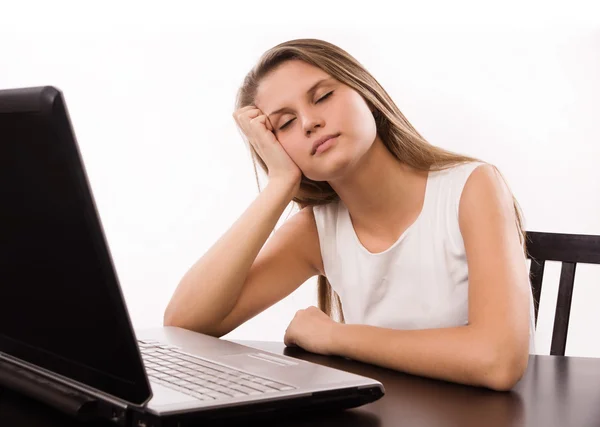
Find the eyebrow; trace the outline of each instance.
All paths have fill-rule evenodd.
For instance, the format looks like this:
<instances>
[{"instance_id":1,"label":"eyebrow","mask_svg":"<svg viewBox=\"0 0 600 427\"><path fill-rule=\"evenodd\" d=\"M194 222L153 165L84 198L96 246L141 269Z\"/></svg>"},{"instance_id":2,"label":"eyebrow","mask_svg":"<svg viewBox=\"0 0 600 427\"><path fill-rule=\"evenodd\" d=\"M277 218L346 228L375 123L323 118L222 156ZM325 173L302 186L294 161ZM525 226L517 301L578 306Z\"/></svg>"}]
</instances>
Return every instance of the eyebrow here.
<instances>
[{"instance_id":1,"label":"eyebrow","mask_svg":"<svg viewBox=\"0 0 600 427\"><path fill-rule=\"evenodd\" d=\"M330 77L326 77L318 81L309 88L306 93L307 95L311 95L318 87L324 83L334 79ZM286 107L284 107L274 111L268 115L269 118L286 110L290 110L290 108Z\"/></svg>"}]
</instances>

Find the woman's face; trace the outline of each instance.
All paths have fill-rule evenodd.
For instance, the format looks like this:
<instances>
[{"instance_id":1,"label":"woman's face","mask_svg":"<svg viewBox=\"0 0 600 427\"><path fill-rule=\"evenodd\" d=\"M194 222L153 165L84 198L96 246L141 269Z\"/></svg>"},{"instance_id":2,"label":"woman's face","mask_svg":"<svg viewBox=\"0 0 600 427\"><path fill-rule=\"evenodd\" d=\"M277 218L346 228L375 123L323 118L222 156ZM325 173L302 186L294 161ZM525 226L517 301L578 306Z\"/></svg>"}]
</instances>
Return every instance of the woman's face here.
<instances>
[{"instance_id":1,"label":"woman's face","mask_svg":"<svg viewBox=\"0 0 600 427\"><path fill-rule=\"evenodd\" d=\"M319 68L298 60L289 60L282 64L263 79L258 88L254 105L267 115L273 127L275 135L287 153L303 172L306 177L315 181L328 181L340 177L355 165L360 158L371 146L376 137L376 124L369 106L358 92L335 79ZM323 137L331 134L339 135L325 152L313 153L313 143ZM317 82L321 83L314 87Z\"/></svg>"}]
</instances>

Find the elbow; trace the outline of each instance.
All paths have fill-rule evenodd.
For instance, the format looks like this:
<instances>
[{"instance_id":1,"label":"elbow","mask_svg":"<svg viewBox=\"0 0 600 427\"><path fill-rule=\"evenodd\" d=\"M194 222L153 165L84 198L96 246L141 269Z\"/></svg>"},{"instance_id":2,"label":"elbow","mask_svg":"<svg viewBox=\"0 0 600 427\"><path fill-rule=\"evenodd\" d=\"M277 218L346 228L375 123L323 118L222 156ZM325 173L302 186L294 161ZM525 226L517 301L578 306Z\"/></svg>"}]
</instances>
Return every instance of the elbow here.
<instances>
[{"instance_id":1,"label":"elbow","mask_svg":"<svg viewBox=\"0 0 600 427\"><path fill-rule=\"evenodd\" d=\"M483 385L488 388L497 391L511 391L524 375L528 365L529 356L528 351L520 351L496 351L494 355L488 359L489 362L484 364L483 373Z\"/></svg>"},{"instance_id":2,"label":"elbow","mask_svg":"<svg viewBox=\"0 0 600 427\"><path fill-rule=\"evenodd\" d=\"M518 369L514 367L507 367L503 368L498 368L497 372L489 377L486 384L485 384L487 388L497 391L508 391L512 390L517 383L518 383L525 373L525 369Z\"/></svg>"},{"instance_id":3,"label":"elbow","mask_svg":"<svg viewBox=\"0 0 600 427\"><path fill-rule=\"evenodd\" d=\"M218 338L225 334L219 327L208 327L192 323L184 318L177 310L167 307L163 315L163 327L176 327L211 336Z\"/></svg>"},{"instance_id":4,"label":"elbow","mask_svg":"<svg viewBox=\"0 0 600 427\"><path fill-rule=\"evenodd\" d=\"M163 327L176 327L196 332L201 332L197 328L187 322L175 313L165 311L163 318Z\"/></svg>"},{"instance_id":5,"label":"elbow","mask_svg":"<svg viewBox=\"0 0 600 427\"><path fill-rule=\"evenodd\" d=\"M167 307L163 315L163 326L167 327L168 326L179 326L176 321L175 316L174 310L173 310L168 307Z\"/></svg>"},{"instance_id":6,"label":"elbow","mask_svg":"<svg viewBox=\"0 0 600 427\"><path fill-rule=\"evenodd\" d=\"M166 327L170 326L174 327L178 327L188 329L188 327L186 327L185 320L182 315L182 310L175 306L174 306L172 300L166 308L163 314L163 326Z\"/></svg>"}]
</instances>

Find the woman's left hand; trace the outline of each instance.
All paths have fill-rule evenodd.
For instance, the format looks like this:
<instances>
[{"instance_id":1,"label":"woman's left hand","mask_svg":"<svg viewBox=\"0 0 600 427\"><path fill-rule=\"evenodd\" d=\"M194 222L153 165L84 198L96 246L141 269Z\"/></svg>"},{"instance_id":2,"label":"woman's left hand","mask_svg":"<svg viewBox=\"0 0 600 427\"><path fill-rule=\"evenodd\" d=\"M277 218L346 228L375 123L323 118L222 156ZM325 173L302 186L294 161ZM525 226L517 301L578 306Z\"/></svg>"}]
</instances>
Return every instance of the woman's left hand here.
<instances>
[{"instance_id":1,"label":"woman's left hand","mask_svg":"<svg viewBox=\"0 0 600 427\"><path fill-rule=\"evenodd\" d=\"M287 346L297 346L302 348L307 351L324 355L334 355L333 342L335 332L340 325L315 306L311 306L306 309L299 310L294 317L286 331L283 343Z\"/></svg>"}]
</instances>

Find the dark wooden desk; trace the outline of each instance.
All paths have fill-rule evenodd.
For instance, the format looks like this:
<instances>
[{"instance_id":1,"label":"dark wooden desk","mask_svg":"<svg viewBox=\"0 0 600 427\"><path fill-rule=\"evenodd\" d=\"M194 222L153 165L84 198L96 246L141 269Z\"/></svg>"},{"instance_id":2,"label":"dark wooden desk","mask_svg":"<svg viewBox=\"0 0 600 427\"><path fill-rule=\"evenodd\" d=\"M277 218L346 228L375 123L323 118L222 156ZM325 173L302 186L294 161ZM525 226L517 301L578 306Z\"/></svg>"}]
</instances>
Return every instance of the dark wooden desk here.
<instances>
[{"instance_id":1,"label":"dark wooden desk","mask_svg":"<svg viewBox=\"0 0 600 427\"><path fill-rule=\"evenodd\" d=\"M340 357L324 357L305 352L297 348L287 348L281 343L238 341L261 349L302 359L371 377L381 381L386 389L386 395L378 401L362 407L332 414L260 424L278 426L359 426L372 427L387 426L418 427L425 426L487 427L514 426L559 427L600 426L600 359L556 356L531 356L527 373L511 392L497 392L417 377L351 361ZM9 391L4 391L0 396L0 426L15 427L68 427L81 425L53 410Z\"/></svg>"}]
</instances>

